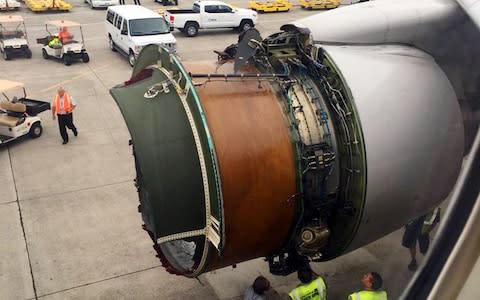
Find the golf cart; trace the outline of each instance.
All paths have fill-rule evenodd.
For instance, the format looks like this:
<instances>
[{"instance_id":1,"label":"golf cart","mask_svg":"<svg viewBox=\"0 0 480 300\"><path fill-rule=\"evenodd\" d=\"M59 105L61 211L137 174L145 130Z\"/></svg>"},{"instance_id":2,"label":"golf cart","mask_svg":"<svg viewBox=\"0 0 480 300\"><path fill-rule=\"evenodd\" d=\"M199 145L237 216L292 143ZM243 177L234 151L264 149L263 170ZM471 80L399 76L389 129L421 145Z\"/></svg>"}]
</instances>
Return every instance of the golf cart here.
<instances>
[{"instance_id":1,"label":"golf cart","mask_svg":"<svg viewBox=\"0 0 480 300\"><path fill-rule=\"evenodd\" d=\"M84 46L84 39L81 24L75 22L63 20L48 20L45 25L48 36L44 38L37 39L37 43L43 44L42 51L42 55L44 59L54 58L62 60L64 64L68 66L76 60L81 60L86 63L90 62L89 56ZM74 29L80 36L81 40L73 40L74 36L67 30ZM62 39L62 34L63 32L67 33L69 37L68 40ZM51 32L59 32L57 33L53 33Z\"/></svg>"},{"instance_id":2,"label":"golf cart","mask_svg":"<svg viewBox=\"0 0 480 300\"><path fill-rule=\"evenodd\" d=\"M0 16L0 51L2 54L4 59L8 60L15 56L19 55L24 56L28 58L32 58L32 53L28 45L28 41L27 37L25 24L22 16L18 15L10 15L6 16Z\"/></svg>"},{"instance_id":3,"label":"golf cart","mask_svg":"<svg viewBox=\"0 0 480 300\"><path fill-rule=\"evenodd\" d=\"M50 103L42 101L29 99L27 98L23 83L0 79L0 91L1 95L0 104L0 145L2 145L26 135L28 135L33 138L41 136L43 130L41 118L37 116L40 113L50 109ZM20 99L11 95L17 93L23 88L23 95Z\"/></svg>"}]
</instances>

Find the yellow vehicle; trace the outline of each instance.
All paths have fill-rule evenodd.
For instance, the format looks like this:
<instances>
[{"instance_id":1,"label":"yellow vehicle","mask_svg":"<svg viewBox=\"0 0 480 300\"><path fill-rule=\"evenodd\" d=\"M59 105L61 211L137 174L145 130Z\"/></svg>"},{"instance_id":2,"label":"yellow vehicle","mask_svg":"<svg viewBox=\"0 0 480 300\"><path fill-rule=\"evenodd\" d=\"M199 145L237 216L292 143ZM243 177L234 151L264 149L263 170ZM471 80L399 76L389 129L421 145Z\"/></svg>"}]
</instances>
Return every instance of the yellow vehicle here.
<instances>
[{"instance_id":1,"label":"yellow vehicle","mask_svg":"<svg viewBox=\"0 0 480 300\"><path fill-rule=\"evenodd\" d=\"M292 6L293 6L291 2L287 0L262 1L249 0L248 8L259 12L284 12L289 11Z\"/></svg>"},{"instance_id":2,"label":"yellow vehicle","mask_svg":"<svg viewBox=\"0 0 480 300\"><path fill-rule=\"evenodd\" d=\"M329 9L336 8L340 5L340 1L338 0L299 0L299 3L302 8L310 10L317 9Z\"/></svg>"},{"instance_id":3,"label":"yellow vehicle","mask_svg":"<svg viewBox=\"0 0 480 300\"><path fill-rule=\"evenodd\" d=\"M159 15L164 16L164 14L167 9L170 10L177 10L180 8L177 6L171 6L169 7L162 7L155 10L154 11L159 14Z\"/></svg>"},{"instance_id":4,"label":"yellow vehicle","mask_svg":"<svg viewBox=\"0 0 480 300\"><path fill-rule=\"evenodd\" d=\"M71 4L65 1L61 0L25 0L25 5L31 10L35 12L46 11L68 11L72 8Z\"/></svg>"}]
</instances>

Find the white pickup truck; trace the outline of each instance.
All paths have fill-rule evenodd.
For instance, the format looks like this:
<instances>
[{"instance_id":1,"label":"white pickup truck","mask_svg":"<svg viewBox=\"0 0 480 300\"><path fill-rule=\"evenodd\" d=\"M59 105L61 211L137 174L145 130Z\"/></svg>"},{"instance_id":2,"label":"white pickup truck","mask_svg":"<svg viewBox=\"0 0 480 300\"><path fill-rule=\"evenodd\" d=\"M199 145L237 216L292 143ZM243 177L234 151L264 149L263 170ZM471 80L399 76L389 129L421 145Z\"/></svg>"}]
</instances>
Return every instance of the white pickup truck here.
<instances>
[{"instance_id":1,"label":"white pickup truck","mask_svg":"<svg viewBox=\"0 0 480 300\"><path fill-rule=\"evenodd\" d=\"M176 9L166 10L164 14L166 20L169 20L171 28L177 28L187 36L192 37L197 35L199 29L226 28L237 28L241 31L254 27L257 22L257 13L251 9L234 8L224 2L218 1L207 1L195 1L192 9Z\"/></svg>"}]
</instances>

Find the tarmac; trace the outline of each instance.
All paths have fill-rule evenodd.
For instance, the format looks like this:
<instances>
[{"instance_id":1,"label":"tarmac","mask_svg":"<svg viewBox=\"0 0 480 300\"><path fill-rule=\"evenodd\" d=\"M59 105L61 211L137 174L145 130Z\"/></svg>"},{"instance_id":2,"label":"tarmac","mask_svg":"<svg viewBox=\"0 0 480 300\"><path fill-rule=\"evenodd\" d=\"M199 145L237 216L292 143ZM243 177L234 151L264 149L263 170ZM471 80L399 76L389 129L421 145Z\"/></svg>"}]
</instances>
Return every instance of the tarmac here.
<instances>
[{"instance_id":1,"label":"tarmac","mask_svg":"<svg viewBox=\"0 0 480 300\"><path fill-rule=\"evenodd\" d=\"M261 258L204 274L194 279L167 274L155 256L151 240L141 228L141 215L137 212L138 198L133 184L134 172L133 158L128 144L129 134L119 110L109 94L110 88L130 78L131 70L126 58L109 50L104 25L105 9L92 10L82 0L74 0L72 12L66 13L33 13L23 5L19 12L25 18L33 59L18 58L8 61L0 60L0 78L25 82L29 98L50 101L61 84L79 103L73 115L79 134L77 138L70 132L70 143L62 145L57 122L52 120L50 111L42 113L44 132L40 138L34 140L27 137L0 148L0 299L242 299L244 291L259 274L264 275L272 282L272 298L288 299L287 293L299 283L295 274L284 277L269 275L267 263ZM332 261L312 264L313 269L327 280L329 299L344 299L353 291L361 288L360 280L364 272L376 271L383 275L390 300L398 298L412 274L407 269L409 258L408 251L400 246L402 229L378 241ZM86 47L91 59L89 63L78 62L68 67L58 61L42 59L41 46L35 43L36 39L46 35L44 24L46 20L60 18L83 23ZM178 45L178 54L182 60L215 60L216 56L211 50L220 50L237 41L237 34L229 29L201 31L196 38L187 38L178 31L174 32ZM287 13L260 14L258 28L264 37L275 32L286 22L317 13L296 8ZM163 8L159 3L142 1L144 6L154 9ZM180 7L190 7L192 0L180 2ZM246 7L247 1L228 1Z\"/></svg>"}]
</instances>

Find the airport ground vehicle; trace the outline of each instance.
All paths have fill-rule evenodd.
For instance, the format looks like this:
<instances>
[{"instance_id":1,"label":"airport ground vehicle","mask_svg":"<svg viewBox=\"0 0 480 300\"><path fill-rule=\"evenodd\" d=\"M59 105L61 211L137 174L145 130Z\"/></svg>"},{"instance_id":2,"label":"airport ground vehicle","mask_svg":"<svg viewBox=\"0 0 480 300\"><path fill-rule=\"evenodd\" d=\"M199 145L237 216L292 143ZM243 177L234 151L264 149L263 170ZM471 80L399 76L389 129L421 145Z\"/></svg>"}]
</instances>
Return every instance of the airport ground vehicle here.
<instances>
[{"instance_id":1,"label":"airport ground vehicle","mask_svg":"<svg viewBox=\"0 0 480 300\"><path fill-rule=\"evenodd\" d=\"M286 12L290 10L293 5L290 1L286 0L263 1L261 1L249 0L248 4L248 8L256 11L265 13L268 12Z\"/></svg>"},{"instance_id":2,"label":"airport ground vehicle","mask_svg":"<svg viewBox=\"0 0 480 300\"><path fill-rule=\"evenodd\" d=\"M48 59L52 58L63 61L64 64L68 66L77 60L81 60L85 63L89 62L90 58L84 46L84 38L81 24L75 22L64 20L48 20L45 26L48 35L44 38L37 39L37 42L43 45L42 50L42 55L44 59ZM54 45L50 43L65 27L69 35L68 41L63 43L58 43ZM80 39L73 39L76 37L68 31L73 29L78 34Z\"/></svg>"},{"instance_id":3,"label":"airport ground vehicle","mask_svg":"<svg viewBox=\"0 0 480 300\"><path fill-rule=\"evenodd\" d=\"M248 9L234 8L224 2L218 1L212 1L195 1L192 9L184 9L166 10L164 14L165 18L170 22L170 27L178 29L188 37L193 37L197 35L199 29L228 28L237 28L242 31L254 27L257 22L257 14L255 11Z\"/></svg>"},{"instance_id":4,"label":"airport ground vehicle","mask_svg":"<svg viewBox=\"0 0 480 300\"><path fill-rule=\"evenodd\" d=\"M84 2L89 4L90 5L92 9L101 7L103 7L101 8L115 5L119 5L119 0L84 0Z\"/></svg>"},{"instance_id":5,"label":"airport ground vehicle","mask_svg":"<svg viewBox=\"0 0 480 300\"><path fill-rule=\"evenodd\" d=\"M109 46L112 51L117 51L128 57L129 64L133 66L139 53L144 46L150 44L157 44L164 45L172 52L176 51L176 38L171 34L169 24L164 18L153 11L144 7L137 5L120 5L118 6L112 6L107 9L105 24Z\"/></svg>"},{"instance_id":6,"label":"airport ground vehicle","mask_svg":"<svg viewBox=\"0 0 480 300\"><path fill-rule=\"evenodd\" d=\"M340 5L340 1L338 0L299 0L299 3L302 8L311 10L318 9L329 9L336 8Z\"/></svg>"},{"instance_id":7,"label":"airport ground vehicle","mask_svg":"<svg viewBox=\"0 0 480 300\"><path fill-rule=\"evenodd\" d=\"M25 0L25 4L28 8L34 12L49 11L68 11L72 8L72 4L63 0Z\"/></svg>"},{"instance_id":8,"label":"airport ground vehicle","mask_svg":"<svg viewBox=\"0 0 480 300\"><path fill-rule=\"evenodd\" d=\"M32 53L29 47L28 42L27 34L25 24L22 16L18 15L9 15L7 16L0 16L0 51L2 54L4 59L8 60L15 56L24 56L28 58L32 58Z\"/></svg>"},{"instance_id":9,"label":"airport ground vehicle","mask_svg":"<svg viewBox=\"0 0 480 300\"><path fill-rule=\"evenodd\" d=\"M0 79L0 92L3 96L0 102L0 145L5 144L26 135L28 135L33 138L41 136L43 130L42 125L42 121L38 114L42 112L50 109L50 104L51 103L27 98L25 89L23 83ZM16 93L21 89L23 89L23 96L18 98L12 94Z\"/></svg>"},{"instance_id":10,"label":"airport ground vehicle","mask_svg":"<svg viewBox=\"0 0 480 300\"><path fill-rule=\"evenodd\" d=\"M4 11L17 10L20 8L20 4L18 1L14 0L0 0L0 11Z\"/></svg>"}]
</instances>

